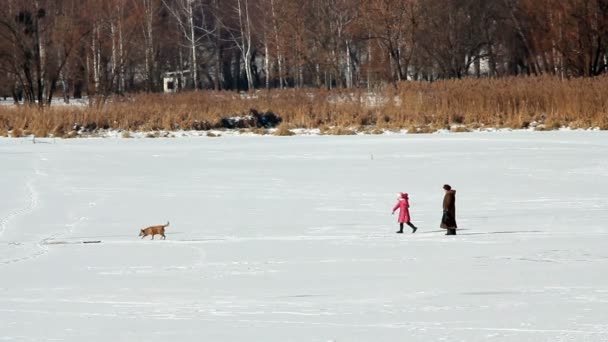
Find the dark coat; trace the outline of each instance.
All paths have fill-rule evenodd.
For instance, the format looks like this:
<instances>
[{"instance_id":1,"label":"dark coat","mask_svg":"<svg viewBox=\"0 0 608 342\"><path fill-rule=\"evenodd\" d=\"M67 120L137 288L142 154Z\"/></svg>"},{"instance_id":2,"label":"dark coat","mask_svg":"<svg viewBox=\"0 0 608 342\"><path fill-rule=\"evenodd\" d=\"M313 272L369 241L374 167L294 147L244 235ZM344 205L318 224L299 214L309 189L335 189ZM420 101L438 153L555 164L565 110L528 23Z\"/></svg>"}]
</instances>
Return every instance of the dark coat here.
<instances>
[{"instance_id":1,"label":"dark coat","mask_svg":"<svg viewBox=\"0 0 608 342\"><path fill-rule=\"evenodd\" d=\"M455 203L456 199L455 197L456 191L454 190L450 190L445 193L443 204L443 214L440 227L444 229L450 229L457 228Z\"/></svg>"}]
</instances>

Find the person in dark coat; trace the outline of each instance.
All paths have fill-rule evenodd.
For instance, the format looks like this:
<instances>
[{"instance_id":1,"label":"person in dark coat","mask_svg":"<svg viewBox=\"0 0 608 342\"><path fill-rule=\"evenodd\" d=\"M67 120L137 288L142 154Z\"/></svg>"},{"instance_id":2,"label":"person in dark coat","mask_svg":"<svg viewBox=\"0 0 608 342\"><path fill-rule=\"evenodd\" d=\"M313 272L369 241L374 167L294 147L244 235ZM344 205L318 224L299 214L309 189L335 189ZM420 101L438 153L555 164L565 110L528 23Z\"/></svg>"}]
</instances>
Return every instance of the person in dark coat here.
<instances>
[{"instance_id":1,"label":"person in dark coat","mask_svg":"<svg viewBox=\"0 0 608 342\"><path fill-rule=\"evenodd\" d=\"M446 235L456 235L457 224L456 221L455 199L456 191L452 189L450 185L446 184L442 187L445 191L443 203L443 214L440 227L447 230Z\"/></svg>"}]
</instances>

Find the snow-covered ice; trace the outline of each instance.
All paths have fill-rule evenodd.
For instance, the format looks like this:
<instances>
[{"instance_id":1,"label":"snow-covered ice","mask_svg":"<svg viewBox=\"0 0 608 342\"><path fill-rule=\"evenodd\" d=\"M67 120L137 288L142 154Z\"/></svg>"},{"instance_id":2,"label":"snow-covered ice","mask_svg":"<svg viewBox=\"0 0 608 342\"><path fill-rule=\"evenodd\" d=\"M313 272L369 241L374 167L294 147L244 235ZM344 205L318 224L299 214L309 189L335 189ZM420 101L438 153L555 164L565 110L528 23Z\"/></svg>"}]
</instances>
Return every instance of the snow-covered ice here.
<instances>
[{"instance_id":1,"label":"snow-covered ice","mask_svg":"<svg viewBox=\"0 0 608 342\"><path fill-rule=\"evenodd\" d=\"M0 341L17 341L487 341L532 342L545 341L608 342L608 132L509 132L429 135L357 136L238 137L171 139L88 139L62 140L0 139ZM439 228L444 182L456 188L459 236L447 237ZM395 235L397 224L390 212L400 190L410 193L412 221L420 227L416 234ZM139 240L139 228L171 221L165 241Z\"/></svg>"}]
</instances>

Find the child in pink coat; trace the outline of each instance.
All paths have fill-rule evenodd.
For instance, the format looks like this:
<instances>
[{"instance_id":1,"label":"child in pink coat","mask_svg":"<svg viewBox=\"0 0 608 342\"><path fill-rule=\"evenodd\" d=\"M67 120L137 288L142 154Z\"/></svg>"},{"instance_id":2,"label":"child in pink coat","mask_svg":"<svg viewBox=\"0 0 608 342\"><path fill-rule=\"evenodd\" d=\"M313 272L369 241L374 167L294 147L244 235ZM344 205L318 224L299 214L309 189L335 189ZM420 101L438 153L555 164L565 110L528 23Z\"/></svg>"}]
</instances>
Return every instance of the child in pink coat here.
<instances>
[{"instance_id":1,"label":"child in pink coat","mask_svg":"<svg viewBox=\"0 0 608 342\"><path fill-rule=\"evenodd\" d=\"M403 224L406 224L412 228L412 233L416 233L417 227L412 224L409 212L409 197L407 193L399 193L398 201L393 209L392 213L393 215L398 208L399 210L399 216L398 220L400 228L401 229L395 233L403 234Z\"/></svg>"}]
</instances>

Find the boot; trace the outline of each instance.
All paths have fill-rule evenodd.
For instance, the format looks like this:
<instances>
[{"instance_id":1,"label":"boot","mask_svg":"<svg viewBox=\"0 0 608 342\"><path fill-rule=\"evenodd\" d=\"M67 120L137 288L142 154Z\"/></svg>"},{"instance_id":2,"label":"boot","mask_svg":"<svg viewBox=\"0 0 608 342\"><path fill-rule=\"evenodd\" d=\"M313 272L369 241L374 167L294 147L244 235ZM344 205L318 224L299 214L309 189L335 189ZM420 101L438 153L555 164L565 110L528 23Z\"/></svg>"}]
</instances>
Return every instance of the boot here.
<instances>
[{"instance_id":1,"label":"boot","mask_svg":"<svg viewBox=\"0 0 608 342\"><path fill-rule=\"evenodd\" d=\"M456 235L456 229L454 228L448 228L447 231L446 235Z\"/></svg>"},{"instance_id":2,"label":"boot","mask_svg":"<svg viewBox=\"0 0 608 342\"><path fill-rule=\"evenodd\" d=\"M396 231L397 234L403 234L403 230L398 230L400 231Z\"/></svg>"},{"instance_id":3,"label":"boot","mask_svg":"<svg viewBox=\"0 0 608 342\"><path fill-rule=\"evenodd\" d=\"M412 230L412 234L416 232L417 231L417 227L413 227Z\"/></svg>"}]
</instances>

